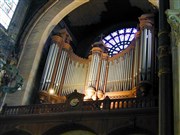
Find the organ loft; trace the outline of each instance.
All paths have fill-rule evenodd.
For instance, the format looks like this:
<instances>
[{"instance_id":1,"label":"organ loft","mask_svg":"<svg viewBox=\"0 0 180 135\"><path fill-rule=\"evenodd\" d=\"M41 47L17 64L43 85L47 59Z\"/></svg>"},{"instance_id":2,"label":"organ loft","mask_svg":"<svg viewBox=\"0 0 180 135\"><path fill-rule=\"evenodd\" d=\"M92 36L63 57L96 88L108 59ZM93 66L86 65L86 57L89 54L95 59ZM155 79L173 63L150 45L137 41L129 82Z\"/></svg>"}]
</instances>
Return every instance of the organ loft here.
<instances>
[{"instance_id":1,"label":"organ loft","mask_svg":"<svg viewBox=\"0 0 180 135\"><path fill-rule=\"evenodd\" d=\"M179 8L180 2L177 0L86 0L31 0L26 1L22 0L0 0L0 135L180 135L180 108L180 85L179 54L180 50L179 41L180 12Z\"/></svg>"},{"instance_id":2,"label":"organ loft","mask_svg":"<svg viewBox=\"0 0 180 135\"><path fill-rule=\"evenodd\" d=\"M42 103L63 103L66 99L66 95L70 94L76 89L78 93L84 94L84 101L93 100L102 100L106 97L112 99L135 98L147 96L155 96L154 92L157 86L157 80L156 53L157 49L156 45L157 41L154 35L156 34L154 28L154 14L145 14L139 17L139 26L138 30L130 28L134 34L134 38L131 36L127 38L133 38L133 39L129 46L125 49L121 51L117 54L112 56L108 54L108 48L105 43L101 40L94 43L87 59L77 56L73 51L70 44L71 38L67 31L64 29L60 30L59 34L51 36L52 41L50 46L41 81L40 89L39 93L40 99Z\"/></svg>"}]
</instances>

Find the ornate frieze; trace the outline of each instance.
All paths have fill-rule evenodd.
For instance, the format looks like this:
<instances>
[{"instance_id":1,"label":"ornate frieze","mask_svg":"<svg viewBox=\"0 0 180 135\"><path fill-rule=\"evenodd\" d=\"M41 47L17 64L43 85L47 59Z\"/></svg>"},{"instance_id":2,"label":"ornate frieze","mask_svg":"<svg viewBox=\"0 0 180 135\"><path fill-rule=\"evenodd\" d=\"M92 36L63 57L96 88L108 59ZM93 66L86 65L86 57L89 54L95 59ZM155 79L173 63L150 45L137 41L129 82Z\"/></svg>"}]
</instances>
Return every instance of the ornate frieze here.
<instances>
[{"instance_id":1,"label":"ornate frieze","mask_svg":"<svg viewBox=\"0 0 180 135\"><path fill-rule=\"evenodd\" d=\"M168 19L167 20L171 27L172 32L173 36L173 38L172 36L173 40L175 40L175 44L178 45L180 42L180 9L172 10L168 9L166 12Z\"/></svg>"}]
</instances>

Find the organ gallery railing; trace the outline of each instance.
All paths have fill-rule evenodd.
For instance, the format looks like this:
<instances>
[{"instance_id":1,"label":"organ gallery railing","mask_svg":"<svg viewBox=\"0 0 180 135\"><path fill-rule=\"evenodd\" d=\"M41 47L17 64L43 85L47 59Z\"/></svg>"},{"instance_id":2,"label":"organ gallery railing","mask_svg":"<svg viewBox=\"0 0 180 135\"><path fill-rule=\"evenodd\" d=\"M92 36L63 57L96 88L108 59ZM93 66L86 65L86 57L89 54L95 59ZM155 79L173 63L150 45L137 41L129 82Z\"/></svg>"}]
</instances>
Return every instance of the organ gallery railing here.
<instances>
[{"instance_id":1,"label":"organ gallery railing","mask_svg":"<svg viewBox=\"0 0 180 135\"><path fill-rule=\"evenodd\" d=\"M51 104L37 104L33 105L15 106L4 106L2 112L0 113L1 115L10 116L27 115L36 114L34 115L41 114L39 115L45 114L58 113L72 111L99 111L108 110L113 111L113 110L132 109L140 108L144 109L149 108L155 108L158 106L157 102L158 104L157 98L153 97L154 98L146 97L140 97L142 98L138 98L120 99L113 99L105 98L104 100L90 101L86 101L81 104L81 106L76 109L76 108L66 104L67 103Z\"/></svg>"},{"instance_id":2,"label":"organ gallery railing","mask_svg":"<svg viewBox=\"0 0 180 135\"><path fill-rule=\"evenodd\" d=\"M42 101L54 103L58 103L65 102L66 98L64 97L75 89L80 93L84 93L85 95L84 99L89 100L93 99L94 100L100 99L101 100L108 96L111 98L132 98L138 95L142 96L146 94L144 91L151 88L154 84L155 62L156 62L155 53L155 47L154 28L153 15L146 14L148 15L143 15L139 18L140 22L140 29L137 33L135 38L127 49L112 57L108 57L107 50L103 42L97 42L92 45L93 47L89 56L87 60L79 57L73 53L71 46L69 44L71 39L69 35L66 30L62 30L59 35L56 35L51 38L53 42L50 47L41 82L40 95L41 102ZM142 83L145 83L145 87L140 88L142 85ZM140 94L137 94L137 91L140 91Z\"/></svg>"}]
</instances>

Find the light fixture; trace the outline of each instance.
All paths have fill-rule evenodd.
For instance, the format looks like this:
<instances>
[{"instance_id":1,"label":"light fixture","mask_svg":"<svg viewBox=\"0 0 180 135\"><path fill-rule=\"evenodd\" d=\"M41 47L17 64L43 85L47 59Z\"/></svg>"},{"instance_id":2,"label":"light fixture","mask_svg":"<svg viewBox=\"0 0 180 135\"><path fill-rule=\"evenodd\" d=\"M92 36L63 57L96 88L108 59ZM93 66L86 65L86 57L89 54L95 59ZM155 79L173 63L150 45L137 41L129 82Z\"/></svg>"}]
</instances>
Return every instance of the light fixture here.
<instances>
[{"instance_id":1,"label":"light fixture","mask_svg":"<svg viewBox=\"0 0 180 135\"><path fill-rule=\"evenodd\" d=\"M53 95L55 93L54 89L50 88L52 89L48 89L50 90L48 91L50 95Z\"/></svg>"}]
</instances>

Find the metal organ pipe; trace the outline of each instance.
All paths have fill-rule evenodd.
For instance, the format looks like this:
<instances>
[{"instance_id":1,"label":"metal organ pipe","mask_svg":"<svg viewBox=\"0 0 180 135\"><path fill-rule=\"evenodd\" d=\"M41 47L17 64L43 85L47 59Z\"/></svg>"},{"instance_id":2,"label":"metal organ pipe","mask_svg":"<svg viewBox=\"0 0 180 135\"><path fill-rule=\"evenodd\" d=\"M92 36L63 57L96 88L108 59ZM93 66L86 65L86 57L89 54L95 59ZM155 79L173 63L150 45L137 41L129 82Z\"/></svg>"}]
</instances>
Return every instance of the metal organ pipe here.
<instances>
[{"instance_id":1,"label":"metal organ pipe","mask_svg":"<svg viewBox=\"0 0 180 135\"><path fill-rule=\"evenodd\" d=\"M152 78L151 74L152 66L152 62L151 64L152 60L152 35L151 30L148 30L148 53L147 60L148 58L147 65L147 80L151 80Z\"/></svg>"},{"instance_id":2,"label":"metal organ pipe","mask_svg":"<svg viewBox=\"0 0 180 135\"><path fill-rule=\"evenodd\" d=\"M41 81L41 86L40 90L47 90L43 87L46 85L47 81L47 75L49 67L50 67L51 59L55 45L54 42L50 47L47 58L44 69Z\"/></svg>"},{"instance_id":3,"label":"metal organ pipe","mask_svg":"<svg viewBox=\"0 0 180 135\"><path fill-rule=\"evenodd\" d=\"M139 18L140 22L141 36L141 47L142 53L141 51L142 56L141 59L142 57L141 67L141 71L140 71L142 76L141 81L147 80L149 81L153 78L151 77L152 61L152 49L153 43L152 39L153 41L151 30L153 29L153 25L154 23L152 17L153 19L153 15L149 14L145 14L147 15L143 15Z\"/></svg>"},{"instance_id":4,"label":"metal organ pipe","mask_svg":"<svg viewBox=\"0 0 180 135\"><path fill-rule=\"evenodd\" d=\"M109 92L128 91L134 89L141 81L152 80L152 67L153 57L154 57L152 52L153 48L152 26L152 20L149 21L146 16L142 16L139 18L140 22L140 37L137 33L135 44L132 44L120 53L112 57L108 57L108 54L103 51L101 44L96 44L92 49L92 54L86 59L81 58L74 54L69 44L67 44L64 42L66 38L66 33L63 37L63 43L59 45L59 42L51 44L46 63L41 82L41 86L40 90L48 90L51 82L53 87L55 91L55 94L58 94L58 96L68 95L76 89L81 93L85 92L87 99L92 99L95 94L99 98L98 92L104 93ZM91 96L89 96L87 92L90 87ZM59 54L60 49L61 50L60 57ZM58 48L62 46L62 49ZM58 61L58 64L55 62Z\"/></svg>"},{"instance_id":5,"label":"metal organ pipe","mask_svg":"<svg viewBox=\"0 0 180 135\"><path fill-rule=\"evenodd\" d=\"M133 87L137 86L137 85L139 82L139 63L140 59L139 56L140 52L139 54L140 48L139 40L140 41L139 37L140 39L139 34L140 33L139 30L136 34L135 51L134 49L134 51L135 55L134 53L134 67L133 71L134 69L133 74Z\"/></svg>"},{"instance_id":6,"label":"metal organ pipe","mask_svg":"<svg viewBox=\"0 0 180 135\"><path fill-rule=\"evenodd\" d=\"M58 68L57 75L56 73L56 78L54 84L55 87L53 88L56 90L56 94L59 93L60 83L62 78L64 67L66 60L67 56L67 52L63 50L62 51L61 57L62 56L59 63Z\"/></svg>"},{"instance_id":7,"label":"metal organ pipe","mask_svg":"<svg viewBox=\"0 0 180 135\"><path fill-rule=\"evenodd\" d=\"M119 57L119 82L120 80L119 90L122 90L122 86L123 74L122 75L123 69L122 70L123 67L123 63L122 65L123 61L122 63L123 59L122 57Z\"/></svg>"},{"instance_id":8,"label":"metal organ pipe","mask_svg":"<svg viewBox=\"0 0 180 135\"><path fill-rule=\"evenodd\" d=\"M93 87L95 88L96 86L97 77L98 73L97 75L99 63L100 59L99 57L100 57L99 53L103 52L102 51L99 47L94 47L92 50L92 57L90 69L89 72L90 70L89 75L88 86Z\"/></svg>"},{"instance_id":9,"label":"metal organ pipe","mask_svg":"<svg viewBox=\"0 0 180 135\"><path fill-rule=\"evenodd\" d=\"M45 89L49 90L48 89L49 87L51 82L53 70L54 70L56 58L57 58L58 50L59 49L57 44L55 44L55 48L54 49L53 54L50 65L47 77L47 82L48 82Z\"/></svg>"},{"instance_id":10,"label":"metal organ pipe","mask_svg":"<svg viewBox=\"0 0 180 135\"><path fill-rule=\"evenodd\" d=\"M60 67L62 63L62 60L59 60L58 68L56 74L56 75L52 89L53 88L54 89L56 94L57 94L58 90L57 92L57 87L60 85L58 81L59 71L60 73ZM61 59L62 59L63 53L62 51L60 58Z\"/></svg>"},{"instance_id":11,"label":"metal organ pipe","mask_svg":"<svg viewBox=\"0 0 180 135\"><path fill-rule=\"evenodd\" d=\"M95 67L93 69L93 77L92 75L93 79L92 80L93 84L92 84L95 88L96 86L98 73L99 61L99 54L97 53L96 52L94 56L95 58Z\"/></svg>"},{"instance_id":12,"label":"metal organ pipe","mask_svg":"<svg viewBox=\"0 0 180 135\"><path fill-rule=\"evenodd\" d=\"M92 86L92 81L91 83L92 77L92 71L95 64L94 61L94 56L93 58L91 54L89 57L90 60L91 58L89 69L89 73L88 71L89 76L88 83L88 87L91 86Z\"/></svg>"},{"instance_id":13,"label":"metal organ pipe","mask_svg":"<svg viewBox=\"0 0 180 135\"><path fill-rule=\"evenodd\" d=\"M101 66L100 75L99 83L98 90L104 91L105 80L106 72L107 68L106 70L107 66L107 59L108 55L105 53L103 53L102 56L102 62Z\"/></svg>"}]
</instances>

